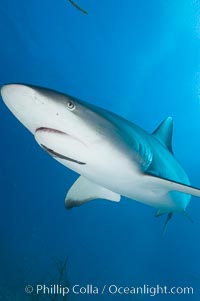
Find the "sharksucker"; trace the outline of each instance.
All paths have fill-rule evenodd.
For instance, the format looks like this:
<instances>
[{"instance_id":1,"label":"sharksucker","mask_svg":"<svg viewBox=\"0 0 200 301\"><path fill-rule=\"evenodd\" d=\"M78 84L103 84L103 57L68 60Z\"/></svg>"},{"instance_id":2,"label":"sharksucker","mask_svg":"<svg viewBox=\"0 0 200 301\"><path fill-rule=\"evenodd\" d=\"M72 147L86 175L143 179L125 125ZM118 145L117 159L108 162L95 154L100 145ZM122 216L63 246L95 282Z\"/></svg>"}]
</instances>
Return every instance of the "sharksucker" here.
<instances>
[{"instance_id":1,"label":"sharksucker","mask_svg":"<svg viewBox=\"0 0 200 301\"><path fill-rule=\"evenodd\" d=\"M85 165L86 163L70 158L56 152L51 149L47 148L45 145L41 144L42 148L46 151L51 155L54 157L58 157L58 158L70 161L78 164Z\"/></svg>"},{"instance_id":2,"label":"sharksucker","mask_svg":"<svg viewBox=\"0 0 200 301\"><path fill-rule=\"evenodd\" d=\"M147 132L138 126L111 112L68 95L44 88L17 84L10 84L2 87L1 94L6 105L19 120L34 136L37 143L54 158L67 167L81 174L66 194L65 204L68 209L84 204L95 199L104 199L117 202L124 196L153 207L157 210L156 216L167 214L167 218L164 229L174 213L178 212L188 217L185 211L190 201L191 195L200 197L200 189L191 186L187 174L173 155L172 146L173 121L171 117L166 118L152 134Z\"/></svg>"}]
</instances>

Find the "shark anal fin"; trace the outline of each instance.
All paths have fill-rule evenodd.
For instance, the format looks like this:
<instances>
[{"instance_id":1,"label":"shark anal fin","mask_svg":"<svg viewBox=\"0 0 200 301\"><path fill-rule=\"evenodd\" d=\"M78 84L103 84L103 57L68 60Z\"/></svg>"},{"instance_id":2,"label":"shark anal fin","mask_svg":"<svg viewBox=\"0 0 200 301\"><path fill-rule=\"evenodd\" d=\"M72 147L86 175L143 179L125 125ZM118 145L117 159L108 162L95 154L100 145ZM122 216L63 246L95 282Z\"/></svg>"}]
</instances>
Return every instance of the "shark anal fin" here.
<instances>
[{"instance_id":1,"label":"shark anal fin","mask_svg":"<svg viewBox=\"0 0 200 301\"><path fill-rule=\"evenodd\" d=\"M153 133L152 135L156 137L161 143L165 145L170 152L173 153L172 147L172 143L173 125L173 121L172 117L168 117L163 121Z\"/></svg>"},{"instance_id":2,"label":"shark anal fin","mask_svg":"<svg viewBox=\"0 0 200 301\"><path fill-rule=\"evenodd\" d=\"M109 190L97 184L90 181L82 176L80 176L72 186L68 192L65 199L65 205L67 209L70 209L74 207L80 206L83 204L96 199L104 199L112 201L119 202L120 200L120 195Z\"/></svg>"},{"instance_id":3,"label":"shark anal fin","mask_svg":"<svg viewBox=\"0 0 200 301\"><path fill-rule=\"evenodd\" d=\"M155 214L155 216L156 218L162 216L166 214L166 211L159 209L158 209Z\"/></svg>"}]
</instances>

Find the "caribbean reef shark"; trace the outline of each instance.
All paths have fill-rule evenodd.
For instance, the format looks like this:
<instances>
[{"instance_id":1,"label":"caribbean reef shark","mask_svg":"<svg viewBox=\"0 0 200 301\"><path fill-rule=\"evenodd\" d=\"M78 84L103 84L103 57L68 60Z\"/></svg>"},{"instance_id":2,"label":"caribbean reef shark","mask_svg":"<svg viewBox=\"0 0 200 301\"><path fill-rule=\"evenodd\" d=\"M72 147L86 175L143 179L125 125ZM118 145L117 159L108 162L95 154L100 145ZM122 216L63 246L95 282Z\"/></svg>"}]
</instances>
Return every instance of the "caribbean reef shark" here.
<instances>
[{"instance_id":1,"label":"caribbean reef shark","mask_svg":"<svg viewBox=\"0 0 200 301\"><path fill-rule=\"evenodd\" d=\"M171 116L164 120L151 135L136 125L113 113L88 103L67 95L43 88L18 84L11 84L2 86L1 95L6 105L16 117L34 136L38 144L49 154L60 163L81 175L67 193L65 201L67 209L78 206L95 199L103 199L118 202L122 196L138 201L156 208L156 216L168 214L165 226L176 211L186 215L186 208L190 202L191 194L200 198L200 190L191 186L188 176L174 156L172 150L172 141L173 122Z\"/></svg>"}]
</instances>

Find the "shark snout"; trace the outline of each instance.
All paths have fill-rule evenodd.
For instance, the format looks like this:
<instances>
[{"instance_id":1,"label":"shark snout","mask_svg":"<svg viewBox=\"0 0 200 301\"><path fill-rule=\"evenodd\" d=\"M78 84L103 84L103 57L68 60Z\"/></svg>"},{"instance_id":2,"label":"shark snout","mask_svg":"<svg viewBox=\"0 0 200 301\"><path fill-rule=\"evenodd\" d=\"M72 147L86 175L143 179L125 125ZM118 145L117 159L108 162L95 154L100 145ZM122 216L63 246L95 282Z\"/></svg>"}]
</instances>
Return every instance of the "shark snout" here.
<instances>
[{"instance_id":1,"label":"shark snout","mask_svg":"<svg viewBox=\"0 0 200 301\"><path fill-rule=\"evenodd\" d=\"M4 100L5 104L12 96L13 95L16 88L16 85L12 84L8 84L1 87L1 93L2 99Z\"/></svg>"},{"instance_id":2,"label":"shark snout","mask_svg":"<svg viewBox=\"0 0 200 301\"><path fill-rule=\"evenodd\" d=\"M20 84L8 84L1 87L1 94L2 98L6 105L9 109L16 117L22 123L33 133L36 129L44 124L46 113L46 106L43 105L47 103L44 97L41 96L37 90L33 87Z\"/></svg>"},{"instance_id":3,"label":"shark snout","mask_svg":"<svg viewBox=\"0 0 200 301\"><path fill-rule=\"evenodd\" d=\"M32 99L33 101L35 94L35 93L33 89L29 86L27 86L19 84L8 84L1 87L1 95L3 100L8 107L10 109L14 108L12 109L19 110L25 108L25 106L29 104Z\"/></svg>"}]
</instances>

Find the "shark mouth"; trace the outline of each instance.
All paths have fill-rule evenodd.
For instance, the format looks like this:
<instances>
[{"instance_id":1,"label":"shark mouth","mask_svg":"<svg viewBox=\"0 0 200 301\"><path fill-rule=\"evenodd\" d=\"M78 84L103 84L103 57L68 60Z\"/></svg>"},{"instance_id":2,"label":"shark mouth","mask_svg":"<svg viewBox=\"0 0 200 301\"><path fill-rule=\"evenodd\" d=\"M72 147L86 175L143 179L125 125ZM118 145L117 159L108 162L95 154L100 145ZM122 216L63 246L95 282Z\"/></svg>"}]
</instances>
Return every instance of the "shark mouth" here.
<instances>
[{"instance_id":1,"label":"shark mouth","mask_svg":"<svg viewBox=\"0 0 200 301\"><path fill-rule=\"evenodd\" d=\"M51 128L44 127L40 127L38 128L37 128L35 132L42 131L52 133L57 133L66 135L66 133L62 131Z\"/></svg>"},{"instance_id":2,"label":"shark mouth","mask_svg":"<svg viewBox=\"0 0 200 301\"><path fill-rule=\"evenodd\" d=\"M76 160L65 156L59 153L58 153L42 144L41 143L41 147L48 153L53 156L53 157L62 159L72 162L82 165L84 165L87 163L80 161ZM66 135L69 135L65 133L65 132L51 128L42 127L38 127L40 128L37 128L35 132L42 131L44 132L55 133Z\"/></svg>"},{"instance_id":3,"label":"shark mouth","mask_svg":"<svg viewBox=\"0 0 200 301\"><path fill-rule=\"evenodd\" d=\"M49 148L48 148L42 144L41 143L42 148L48 153L54 157L55 157L66 160L82 165L84 165L87 163L79 161L65 156L56 152Z\"/></svg>"}]
</instances>

